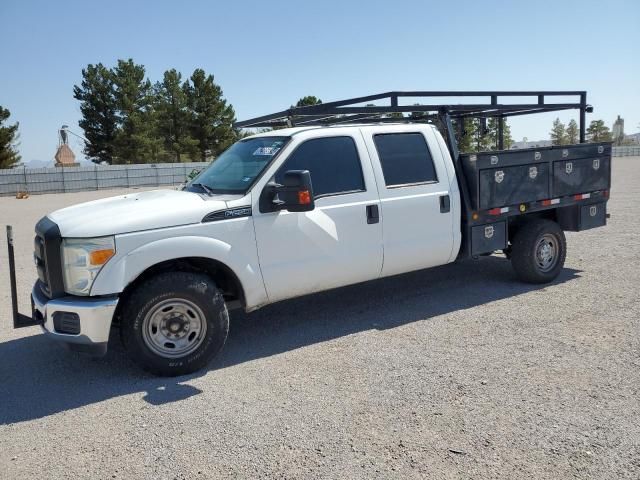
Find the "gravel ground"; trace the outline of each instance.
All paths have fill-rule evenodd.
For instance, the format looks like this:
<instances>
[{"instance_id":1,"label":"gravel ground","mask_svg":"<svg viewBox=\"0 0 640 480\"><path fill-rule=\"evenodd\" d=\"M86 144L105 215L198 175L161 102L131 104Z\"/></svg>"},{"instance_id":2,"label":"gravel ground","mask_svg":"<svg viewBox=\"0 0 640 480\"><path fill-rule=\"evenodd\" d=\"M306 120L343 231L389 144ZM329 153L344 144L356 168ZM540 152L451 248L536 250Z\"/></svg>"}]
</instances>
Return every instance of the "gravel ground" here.
<instances>
[{"instance_id":1,"label":"gravel ground","mask_svg":"<svg viewBox=\"0 0 640 480\"><path fill-rule=\"evenodd\" d=\"M637 213L640 202L640 158L614 158L614 183L609 227L568 235L569 250L565 269L554 285L532 286L516 282L509 263L502 257L490 257L327 292L270 306L252 314L233 313L228 347L206 373L163 380L141 373L126 358L116 337L106 358L92 361L47 342L36 328L11 331L5 239L0 240L0 475L4 478L374 478L640 478L640 300L640 224ZM13 224L17 243L18 282L24 311L35 274L31 258L33 227L38 218L55 208L120 192L85 192L74 194L34 196L24 201L0 197L0 224Z\"/></svg>"}]
</instances>

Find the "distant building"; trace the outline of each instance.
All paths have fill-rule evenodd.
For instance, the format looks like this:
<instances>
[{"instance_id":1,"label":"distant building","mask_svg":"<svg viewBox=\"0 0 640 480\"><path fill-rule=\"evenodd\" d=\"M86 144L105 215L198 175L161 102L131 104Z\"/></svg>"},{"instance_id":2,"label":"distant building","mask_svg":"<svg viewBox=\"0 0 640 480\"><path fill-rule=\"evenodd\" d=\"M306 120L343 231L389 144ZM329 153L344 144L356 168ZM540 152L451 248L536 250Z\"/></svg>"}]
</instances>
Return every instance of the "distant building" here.
<instances>
[{"instance_id":1,"label":"distant building","mask_svg":"<svg viewBox=\"0 0 640 480\"><path fill-rule=\"evenodd\" d=\"M552 146L552 140L541 140L535 141L523 140L525 141L513 142L511 145L510 149L514 150L515 149L535 148Z\"/></svg>"},{"instance_id":2,"label":"distant building","mask_svg":"<svg viewBox=\"0 0 640 480\"><path fill-rule=\"evenodd\" d=\"M54 157L56 162L55 167L61 167L80 166L75 160L75 155L71 149L68 144L61 144L58 149Z\"/></svg>"},{"instance_id":3,"label":"distant building","mask_svg":"<svg viewBox=\"0 0 640 480\"><path fill-rule=\"evenodd\" d=\"M624 120L619 114L617 118L613 124L612 133L613 138L616 143L620 143L624 138Z\"/></svg>"},{"instance_id":4,"label":"distant building","mask_svg":"<svg viewBox=\"0 0 640 480\"><path fill-rule=\"evenodd\" d=\"M71 149L68 144L67 126L63 125L59 132L59 145L57 150L54 156L56 162L55 165L57 167L66 167L79 166L79 163L76 162L75 155Z\"/></svg>"}]
</instances>

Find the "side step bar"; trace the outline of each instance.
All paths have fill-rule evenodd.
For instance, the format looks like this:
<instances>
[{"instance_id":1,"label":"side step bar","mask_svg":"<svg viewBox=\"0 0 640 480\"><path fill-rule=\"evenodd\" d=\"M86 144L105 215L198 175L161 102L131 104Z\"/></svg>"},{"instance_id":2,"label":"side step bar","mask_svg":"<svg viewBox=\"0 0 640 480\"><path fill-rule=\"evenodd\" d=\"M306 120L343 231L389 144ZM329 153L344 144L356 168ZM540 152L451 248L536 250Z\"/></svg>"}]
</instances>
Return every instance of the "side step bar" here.
<instances>
[{"instance_id":1,"label":"side step bar","mask_svg":"<svg viewBox=\"0 0 640 480\"><path fill-rule=\"evenodd\" d=\"M12 226L7 226L6 228L8 251L9 272L10 278L10 284L13 318L13 327L14 329L40 325L42 322L24 314L19 313L18 308L18 302L16 282L15 262Z\"/></svg>"}]
</instances>

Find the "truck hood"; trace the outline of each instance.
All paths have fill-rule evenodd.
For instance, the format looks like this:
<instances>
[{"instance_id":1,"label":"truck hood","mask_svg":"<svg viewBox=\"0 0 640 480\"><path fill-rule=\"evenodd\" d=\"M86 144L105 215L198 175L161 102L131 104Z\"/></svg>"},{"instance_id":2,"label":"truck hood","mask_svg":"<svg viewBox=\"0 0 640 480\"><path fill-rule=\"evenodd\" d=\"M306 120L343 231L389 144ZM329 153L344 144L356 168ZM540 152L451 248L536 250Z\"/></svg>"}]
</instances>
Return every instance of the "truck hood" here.
<instances>
[{"instance_id":1,"label":"truck hood","mask_svg":"<svg viewBox=\"0 0 640 480\"><path fill-rule=\"evenodd\" d=\"M74 238L83 238L113 235L143 230L155 229L190 224L199 223L206 214L226 209L226 196L205 197L193 192L170 190L153 190L122 195L83 203L55 211L47 216L57 224L63 237Z\"/></svg>"}]
</instances>

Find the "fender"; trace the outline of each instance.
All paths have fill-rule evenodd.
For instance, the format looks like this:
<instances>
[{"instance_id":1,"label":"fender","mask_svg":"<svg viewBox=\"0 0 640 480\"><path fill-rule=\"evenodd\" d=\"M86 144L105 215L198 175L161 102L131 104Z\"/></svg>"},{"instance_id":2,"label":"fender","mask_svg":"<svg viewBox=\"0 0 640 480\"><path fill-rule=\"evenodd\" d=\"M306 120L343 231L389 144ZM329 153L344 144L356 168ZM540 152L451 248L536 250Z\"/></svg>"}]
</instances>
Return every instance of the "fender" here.
<instances>
[{"instance_id":1,"label":"fender","mask_svg":"<svg viewBox=\"0 0 640 480\"><path fill-rule=\"evenodd\" d=\"M268 302L261 274L257 261L254 244L254 255L238 252L237 245L234 249L236 253L232 254L232 247L229 243L213 238L198 236L178 236L151 241L123 254L117 253L103 268L99 273L90 292L91 296L116 294L121 292L142 273L149 268L162 262L184 257L202 257L217 261L226 265L238 278L243 288L248 311Z\"/></svg>"}]
</instances>

